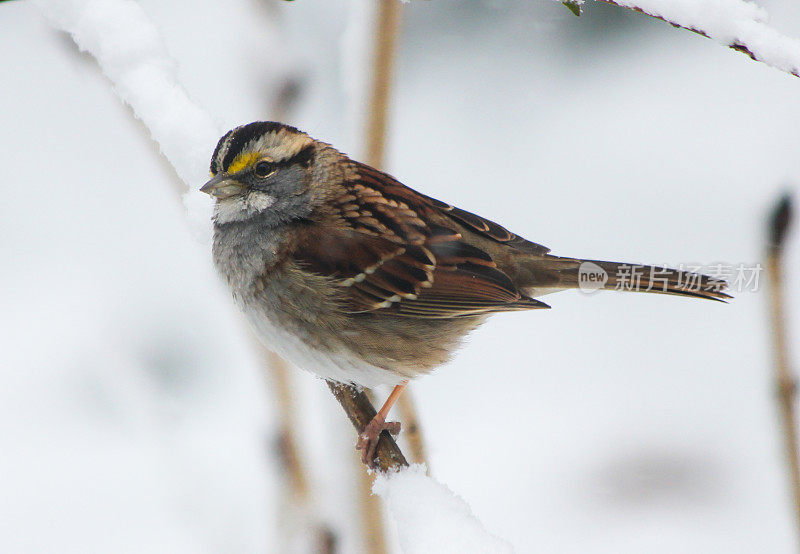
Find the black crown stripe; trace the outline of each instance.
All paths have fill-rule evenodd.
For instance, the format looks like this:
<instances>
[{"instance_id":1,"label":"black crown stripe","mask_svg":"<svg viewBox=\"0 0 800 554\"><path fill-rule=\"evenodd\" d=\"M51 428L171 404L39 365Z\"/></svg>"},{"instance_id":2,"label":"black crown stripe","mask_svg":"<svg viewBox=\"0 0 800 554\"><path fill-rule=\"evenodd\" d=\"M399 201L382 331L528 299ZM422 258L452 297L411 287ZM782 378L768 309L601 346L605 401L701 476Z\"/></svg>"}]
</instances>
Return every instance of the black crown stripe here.
<instances>
[{"instance_id":1,"label":"black crown stripe","mask_svg":"<svg viewBox=\"0 0 800 554\"><path fill-rule=\"evenodd\" d=\"M257 121L235 128L227 133L221 138L216 147L212 159L211 171L215 173L226 169L233 161L237 155L241 153L245 146L253 140L265 134L282 130L299 133L301 132L294 127L277 122L267 121ZM223 148L227 148L223 159L220 165L216 165L217 158Z\"/></svg>"}]
</instances>

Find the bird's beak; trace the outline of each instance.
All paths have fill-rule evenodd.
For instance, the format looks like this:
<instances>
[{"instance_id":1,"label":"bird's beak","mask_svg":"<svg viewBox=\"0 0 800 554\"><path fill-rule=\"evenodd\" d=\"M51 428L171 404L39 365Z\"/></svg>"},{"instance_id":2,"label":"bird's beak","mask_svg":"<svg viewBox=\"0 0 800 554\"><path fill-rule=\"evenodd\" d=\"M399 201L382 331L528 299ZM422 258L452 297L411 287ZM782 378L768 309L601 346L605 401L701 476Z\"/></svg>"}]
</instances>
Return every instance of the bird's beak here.
<instances>
[{"instance_id":1,"label":"bird's beak","mask_svg":"<svg viewBox=\"0 0 800 554\"><path fill-rule=\"evenodd\" d=\"M243 194L246 189L245 185L223 172L218 174L201 187L200 191L208 194L218 199L223 199Z\"/></svg>"}]
</instances>

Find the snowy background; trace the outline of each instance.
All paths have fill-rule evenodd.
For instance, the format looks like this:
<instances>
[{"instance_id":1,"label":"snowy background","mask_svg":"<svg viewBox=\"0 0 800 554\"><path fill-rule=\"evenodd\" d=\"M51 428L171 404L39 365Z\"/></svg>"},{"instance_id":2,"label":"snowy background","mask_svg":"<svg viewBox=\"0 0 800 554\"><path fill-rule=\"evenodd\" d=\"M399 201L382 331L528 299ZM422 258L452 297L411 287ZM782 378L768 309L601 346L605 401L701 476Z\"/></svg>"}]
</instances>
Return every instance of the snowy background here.
<instances>
[{"instance_id":1,"label":"snowy background","mask_svg":"<svg viewBox=\"0 0 800 554\"><path fill-rule=\"evenodd\" d=\"M92 58L78 52L69 36L52 30L30 2L0 3L0 47L4 53L0 98L0 260L0 483L0 550L11 552L282 552L290 550L293 513L284 509L284 482L274 454L277 402L257 350L211 266L208 247L194 238L179 199L180 181L141 123L121 104ZM405 5L386 168L411 187L494 219L559 254L636 262L752 265L762 260L764 215L779 193L800 181L800 80L662 22L609 6L589 4L580 19L555 2L485 1L417 2ZM522 552L792 552L796 545L772 393L765 295L762 285L757 292L742 292L728 305L652 295L562 293L547 298L551 311L500 315L478 330L454 362L414 384L434 476L466 500L487 530ZM301 94L287 121L357 157L361 150L358 114L366 2L141 1L144 10L160 29L189 95L212 114L221 129L272 116L276 90L288 77L300 84ZM307 373L294 371L303 445L310 467L315 516L335 530L340 552L360 552L352 446L355 435L325 386ZM763 3L775 28L800 37L800 5L774 0ZM798 282L798 240L790 244L788 284ZM800 294L788 305L795 333L800 327Z\"/></svg>"}]
</instances>

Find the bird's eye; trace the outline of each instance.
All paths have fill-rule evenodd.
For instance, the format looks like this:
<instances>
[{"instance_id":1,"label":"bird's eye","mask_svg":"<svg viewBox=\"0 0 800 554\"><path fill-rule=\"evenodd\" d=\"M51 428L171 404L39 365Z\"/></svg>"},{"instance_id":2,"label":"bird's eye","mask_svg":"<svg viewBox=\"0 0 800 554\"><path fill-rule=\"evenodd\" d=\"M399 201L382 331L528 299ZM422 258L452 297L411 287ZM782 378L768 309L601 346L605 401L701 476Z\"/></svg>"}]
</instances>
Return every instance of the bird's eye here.
<instances>
[{"instance_id":1,"label":"bird's eye","mask_svg":"<svg viewBox=\"0 0 800 554\"><path fill-rule=\"evenodd\" d=\"M259 161L255 166L255 175L260 178L264 178L267 177L275 171L275 167L273 163L266 161Z\"/></svg>"}]
</instances>

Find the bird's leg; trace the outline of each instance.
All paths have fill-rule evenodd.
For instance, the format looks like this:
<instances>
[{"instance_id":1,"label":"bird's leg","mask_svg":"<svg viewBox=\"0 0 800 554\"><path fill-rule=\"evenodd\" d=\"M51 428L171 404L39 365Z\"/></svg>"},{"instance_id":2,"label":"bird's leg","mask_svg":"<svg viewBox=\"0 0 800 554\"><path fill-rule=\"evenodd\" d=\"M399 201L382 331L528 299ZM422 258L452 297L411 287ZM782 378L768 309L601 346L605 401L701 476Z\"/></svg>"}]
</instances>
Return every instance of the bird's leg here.
<instances>
[{"instance_id":1,"label":"bird's leg","mask_svg":"<svg viewBox=\"0 0 800 554\"><path fill-rule=\"evenodd\" d=\"M401 426L400 422L386 422L386 418L390 410L402 393L409 381L405 380L395 387L384 404L368 424L360 435L357 442L356 449L362 451L362 460L368 467L373 467L375 454L379 438L382 431L385 430L394 436L399 433Z\"/></svg>"}]
</instances>

